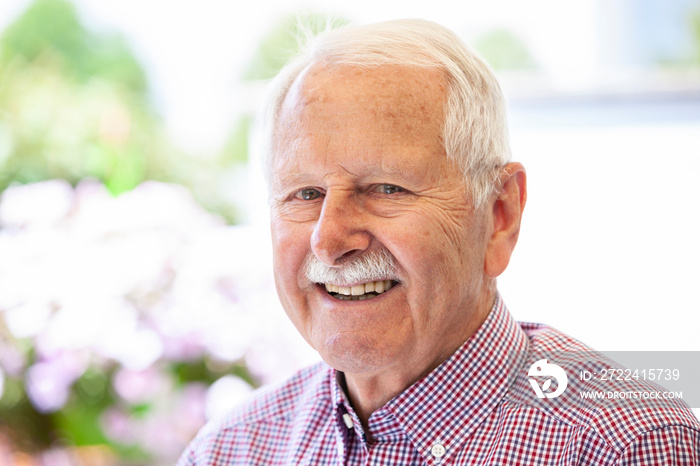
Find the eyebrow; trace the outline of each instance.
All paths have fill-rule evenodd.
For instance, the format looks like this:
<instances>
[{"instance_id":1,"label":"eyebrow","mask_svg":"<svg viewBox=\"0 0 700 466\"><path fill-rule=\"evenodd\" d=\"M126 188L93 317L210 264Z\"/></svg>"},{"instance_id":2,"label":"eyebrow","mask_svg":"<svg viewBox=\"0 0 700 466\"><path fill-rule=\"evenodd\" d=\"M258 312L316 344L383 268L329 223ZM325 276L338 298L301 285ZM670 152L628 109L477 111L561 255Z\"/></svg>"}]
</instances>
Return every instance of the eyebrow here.
<instances>
[{"instance_id":1,"label":"eyebrow","mask_svg":"<svg viewBox=\"0 0 700 466\"><path fill-rule=\"evenodd\" d=\"M291 185L305 184L306 181L309 180L310 176L306 174L294 171L286 171L282 172L273 173L273 177L277 179L277 184L283 187ZM405 169L401 167L390 167L392 168L381 167L380 169L371 173L365 173L356 176L359 178L378 177L384 176L397 177L403 177L407 176ZM342 166L338 169L344 170Z\"/></svg>"},{"instance_id":2,"label":"eyebrow","mask_svg":"<svg viewBox=\"0 0 700 466\"><path fill-rule=\"evenodd\" d=\"M279 172L273 173L273 179L276 179L279 186L285 186L298 184L305 180L309 176L296 172L285 171L287 172Z\"/></svg>"}]
</instances>

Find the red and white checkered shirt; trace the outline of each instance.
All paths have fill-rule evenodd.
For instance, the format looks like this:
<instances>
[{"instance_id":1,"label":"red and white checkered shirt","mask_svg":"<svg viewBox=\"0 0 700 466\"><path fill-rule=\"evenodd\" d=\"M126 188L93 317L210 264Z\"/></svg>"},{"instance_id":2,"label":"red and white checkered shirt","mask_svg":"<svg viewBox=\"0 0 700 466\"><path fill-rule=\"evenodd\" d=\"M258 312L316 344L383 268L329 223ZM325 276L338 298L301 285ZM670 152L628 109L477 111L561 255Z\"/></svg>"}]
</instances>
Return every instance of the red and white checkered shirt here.
<instances>
[{"instance_id":1,"label":"red and white checkered shirt","mask_svg":"<svg viewBox=\"0 0 700 466\"><path fill-rule=\"evenodd\" d=\"M528 369L539 353L550 351L590 351L587 347L560 332L543 325L516 322L498 297L491 313L480 329L444 363L372 414L368 422L371 444L338 382L338 373L322 363L302 371L281 385L261 390L256 397L223 420L205 427L182 455L178 465L564 465L700 465L700 422L683 403L671 400L659 408L638 403L619 407L601 407L555 404L553 399L538 400L527 380Z\"/></svg>"}]
</instances>

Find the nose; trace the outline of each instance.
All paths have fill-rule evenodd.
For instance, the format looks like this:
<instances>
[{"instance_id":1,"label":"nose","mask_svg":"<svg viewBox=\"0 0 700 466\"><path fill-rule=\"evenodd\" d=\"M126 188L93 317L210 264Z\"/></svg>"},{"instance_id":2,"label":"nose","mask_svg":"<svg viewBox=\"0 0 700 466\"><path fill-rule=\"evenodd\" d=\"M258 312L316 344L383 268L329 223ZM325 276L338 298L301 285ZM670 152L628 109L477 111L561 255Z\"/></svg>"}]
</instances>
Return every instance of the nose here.
<instances>
[{"instance_id":1,"label":"nose","mask_svg":"<svg viewBox=\"0 0 700 466\"><path fill-rule=\"evenodd\" d=\"M311 249L315 256L322 262L329 266L336 266L356 256L361 254L369 248L371 241L371 237L365 225L366 214L353 193L333 192L328 191L325 196L322 208L311 237Z\"/></svg>"}]
</instances>

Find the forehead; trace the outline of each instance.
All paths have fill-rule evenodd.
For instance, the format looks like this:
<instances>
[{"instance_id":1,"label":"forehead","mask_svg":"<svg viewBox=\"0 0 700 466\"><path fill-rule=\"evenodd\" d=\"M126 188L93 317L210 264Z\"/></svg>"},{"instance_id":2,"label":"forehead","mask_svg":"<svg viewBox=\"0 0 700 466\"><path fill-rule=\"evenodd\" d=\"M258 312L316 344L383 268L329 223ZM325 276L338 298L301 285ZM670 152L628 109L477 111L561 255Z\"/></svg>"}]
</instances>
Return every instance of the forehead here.
<instances>
[{"instance_id":1,"label":"forehead","mask_svg":"<svg viewBox=\"0 0 700 466\"><path fill-rule=\"evenodd\" d=\"M317 112L332 108L335 114L340 106L350 113L364 107L369 112L390 121L400 118L425 124L439 114L441 122L444 107L445 93L443 73L435 69L419 68L396 65L365 67L346 65L325 66L317 64L308 67L294 80L282 103L277 131L290 127L299 116L309 116L308 111Z\"/></svg>"},{"instance_id":2,"label":"forehead","mask_svg":"<svg viewBox=\"0 0 700 466\"><path fill-rule=\"evenodd\" d=\"M308 67L299 75L290 88L281 105L273 140L273 173L278 167L281 153L285 169L289 168L290 158L303 157L303 154L316 151L321 146L334 153L353 151L391 150L393 146L401 147L406 145L429 146L432 152L437 144L442 148L442 135L446 87L442 72L435 69L422 69L394 65L368 68L348 65L325 66L317 64Z\"/></svg>"}]
</instances>

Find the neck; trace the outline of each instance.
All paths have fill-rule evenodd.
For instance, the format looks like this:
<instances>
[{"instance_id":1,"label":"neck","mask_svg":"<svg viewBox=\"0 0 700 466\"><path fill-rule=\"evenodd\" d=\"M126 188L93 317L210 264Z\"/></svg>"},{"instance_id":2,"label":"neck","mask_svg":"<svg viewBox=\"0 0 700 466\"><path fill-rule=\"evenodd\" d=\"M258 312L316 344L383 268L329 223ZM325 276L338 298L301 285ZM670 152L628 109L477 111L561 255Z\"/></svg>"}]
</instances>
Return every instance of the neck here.
<instances>
[{"instance_id":1,"label":"neck","mask_svg":"<svg viewBox=\"0 0 700 466\"><path fill-rule=\"evenodd\" d=\"M360 420L363 426L365 433L369 435L368 421L371 414L381 408L392 399L418 380L420 377L413 380L398 378L392 380L388 377L378 376L350 374L345 374L345 387L349 400Z\"/></svg>"}]
</instances>

